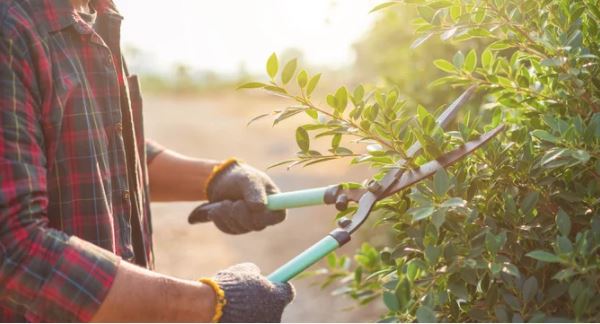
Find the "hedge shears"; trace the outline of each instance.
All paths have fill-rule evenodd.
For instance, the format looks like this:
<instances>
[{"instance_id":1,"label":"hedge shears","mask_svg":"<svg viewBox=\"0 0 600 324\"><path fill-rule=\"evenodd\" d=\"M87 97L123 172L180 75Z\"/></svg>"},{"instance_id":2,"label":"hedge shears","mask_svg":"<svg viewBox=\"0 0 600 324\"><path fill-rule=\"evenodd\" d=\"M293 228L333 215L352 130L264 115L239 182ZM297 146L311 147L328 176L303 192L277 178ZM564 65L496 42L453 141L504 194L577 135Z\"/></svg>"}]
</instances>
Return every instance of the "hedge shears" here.
<instances>
[{"instance_id":1,"label":"hedge shears","mask_svg":"<svg viewBox=\"0 0 600 324\"><path fill-rule=\"evenodd\" d=\"M353 233L366 221L372 209L378 201L405 189L416 183L433 175L439 170L444 169L470 154L500 133L503 129L503 124L485 133L476 139L465 143L454 150L444 154L436 159L423 164L415 169L407 169L405 165L421 151L421 144L417 141L406 151L406 159L399 160L383 177L380 181L371 180L362 188L346 188L341 185L336 185L268 195L267 209L278 210L325 204L334 204L338 210L345 210L350 202L358 202L358 208L351 218L344 217L338 220L337 227L322 239L267 276L273 282L287 282L338 248L349 242ZM436 121L441 128L445 129L476 89L472 86L462 94L440 115ZM195 210L189 217L189 223L207 222L211 221L201 207Z\"/></svg>"}]
</instances>

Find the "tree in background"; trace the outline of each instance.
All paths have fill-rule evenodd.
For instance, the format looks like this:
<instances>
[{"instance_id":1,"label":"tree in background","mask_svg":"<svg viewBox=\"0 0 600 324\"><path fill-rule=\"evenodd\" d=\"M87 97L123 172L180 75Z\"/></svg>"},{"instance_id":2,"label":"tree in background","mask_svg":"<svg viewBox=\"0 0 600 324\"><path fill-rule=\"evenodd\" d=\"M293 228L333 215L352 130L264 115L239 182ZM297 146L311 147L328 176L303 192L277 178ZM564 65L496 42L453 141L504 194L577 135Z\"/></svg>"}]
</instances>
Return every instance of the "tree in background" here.
<instances>
[{"instance_id":1,"label":"tree in background","mask_svg":"<svg viewBox=\"0 0 600 324\"><path fill-rule=\"evenodd\" d=\"M409 46L414 40L414 31L410 22L415 16L415 8L403 7L398 9L392 8L383 12L365 36L354 45L356 56L354 72L358 79L376 82L381 79L388 85L397 88L401 96L430 107L437 107L451 100L457 92L446 89L426 87L429 82L443 76L443 72L436 69L431 69L431 62L440 56L451 55L464 46L441 42L427 42L423 44L415 43L413 49L409 51Z\"/></svg>"},{"instance_id":2,"label":"tree in background","mask_svg":"<svg viewBox=\"0 0 600 324\"><path fill-rule=\"evenodd\" d=\"M267 61L268 83L245 83L244 88L260 88L289 98L294 104L275 113L276 123L293 116L304 116L309 121L296 130L298 157L282 164L306 165L347 157L353 164L367 164L379 171L375 179L405 156L405 150L416 141L422 142L423 153L410 161L414 167L466 142L500 123L505 123L508 131L465 160L426 181L377 203L376 224L387 232L387 242L373 246L366 241L353 257L329 255L325 281L340 284L340 291L362 303L382 300L388 310L380 319L385 322L408 321L432 322L437 321L600 321L600 107L599 44L600 2L592 0L405 0L413 9L417 40L401 37L389 48L360 49L384 43L367 39L359 44L359 57L382 57L373 70L392 81L389 85L373 88L359 85L351 91L343 86L325 98L326 106L316 105L312 96L321 76L298 70L296 60L289 61L280 68L276 54ZM461 119L455 130L446 132L435 125L433 113L438 103L449 101L445 92L449 87L462 88L476 84L482 94L476 110ZM414 102L426 102L426 93L435 94L430 109L398 99L406 95L415 96ZM312 138L328 138L329 150L315 150ZM410 43L426 47L422 55L411 54ZM384 31L385 36L407 35L401 24L398 30ZM349 150L349 141L364 144L360 150ZM386 2L375 9L387 9L402 2ZM440 90L424 92L426 82ZM445 74L440 78L432 71L435 67ZM457 46L463 49L451 54L447 51ZM339 216L355 210L351 207Z\"/></svg>"}]
</instances>

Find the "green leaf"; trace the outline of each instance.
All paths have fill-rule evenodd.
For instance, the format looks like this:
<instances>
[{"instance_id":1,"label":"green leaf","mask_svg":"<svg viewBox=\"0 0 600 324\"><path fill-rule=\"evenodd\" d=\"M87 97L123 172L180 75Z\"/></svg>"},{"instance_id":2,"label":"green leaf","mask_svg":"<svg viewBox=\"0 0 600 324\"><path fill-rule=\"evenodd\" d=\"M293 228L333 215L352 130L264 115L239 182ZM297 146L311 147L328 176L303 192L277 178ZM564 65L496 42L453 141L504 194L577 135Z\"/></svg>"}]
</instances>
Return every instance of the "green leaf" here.
<instances>
[{"instance_id":1,"label":"green leaf","mask_svg":"<svg viewBox=\"0 0 600 324\"><path fill-rule=\"evenodd\" d=\"M316 87L319 82L321 75L320 73L313 76L308 83L306 91L307 91L307 96L310 96Z\"/></svg>"},{"instance_id":2,"label":"green leaf","mask_svg":"<svg viewBox=\"0 0 600 324\"><path fill-rule=\"evenodd\" d=\"M565 236L559 236L557 239L556 246L559 254L569 254L573 252L573 245L569 239Z\"/></svg>"},{"instance_id":3,"label":"green leaf","mask_svg":"<svg viewBox=\"0 0 600 324\"><path fill-rule=\"evenodd\" d=\"M557 143L560 141L558 138L548 132L544 130L539 130L539 129L531 132L531 135L535 137L548 142Z\"/></svg>"},{"instance_id":4,"label":"green leaf","mask_svg":"<svg viewBox=\"0 0 600 324\"><path fill-rule=\"evenodd\" d=\"M502 266L502 271L507 274L511 275L518 278L519 276L520 278L520 273L517 267L514 265L510 263L504 263Z\"/></svg>"},{"instance_id":5,"label":"green leaf","mask_svg":"<svg viewBox=\"0 0 600 324\"><path fill-rule=\"evenodd\" d=\"M410 209L407 212L413 216L413 221L418 221L426 218L432 215L434 211L434 207L422 207L418 208Z\"/></svg>"},{"instance_id":6,"label":"green leaf","mask_svg":"<svg viewBox=\"0 0 600 324\"><path fill-rule=\"evenodd\" d=\"M513 295L509 293L503 293L502 296L506 304L512 309L516 311L519 311L521 307L520 300Z\"/></svg>"},{"instance_id":7,"label":"green leaf","mask_svg":"<svg viewBox=\"0 0 600 324\"><path fill-rule=\"evenodd\" d=\"M521 208L522 212L526 215L529 215L535 207L539 199L539 193L535 191L531 191L533 192L528 193L525 197L521 202Z\"/></svg>"},{"instance_id":8,"label":"green leaf","mask_svg":"<svg viewBox=\"0 0 600 324\"><path fill-rule=\"evenodd\" d=\"M497 75L498 84L506 88L513 88L514 86L513 82L509 79L504 77L498 76Z\"/></svg>"},{"instance_id":9,"label":"green leaf","mask_svg":"<svg viewBox=\"0 0 600 324\"><path fill-rule=\"evenodd\" d=\"M407 308L409 303L410 303L411 291L411 285L409 281L405 278L403 278L403 279L399 281L397 288L396 286L395 294L398 301L399 306L400 310L403 310Z\"/></svg>"},{"instance_id":10,"label":"green leaf","mask_svg":"<svg viewBox=\"0 0 600 324\"><path fill-rule=\"evenodd\" d=\"M461 299L468 301L469 297L469 294L464 282L462 280L458 281L452 281L448 283L448 288L452 294Z\"/></svg>"},{"instance_id":11,"label":"green leaf","mask_svg":"<svg viewBox=\"0 0 600 324\"><path fill-rule=\"evenodd\" d=\"M417 262L417 259L412 259L414 260L409 261L406 266L406 275L407 277L410 281L414 281L416 279L420 269L419 261L421 261L420 258Z\"/></svg>"},{"instance_id":12,"label":"green leaf","mask_svg":"<svg viewBox=\"0 0 600 324\"><path fill-rule=\"evenodd\" d=\"M454 54L453 60L453 64L456 68L460 69L463 67L464 61L464 55L461 50Z\"/></svg>"},{"instance_id":13,"label":"green leaf","mask_svg":"<svg viewBox=\"0 0 600 324\"><path fill-rule=\"evenodd\" d=\"M566 59L563 57L556 57L552 58L548 58L544 59L541 61L540 62L541 65L549 67L553 67L560 66L566 62Z\"/></svg>"},{"instance_id":14,"label":"green leaf","mask_svg":"<svg viewBox=\"0 0 600 324\"><path fill-rule=\"evenodd\" d=\"M363 99L364 95L364 88L362 85L358 85L354 90L353 93L353 97L356 101L360 101Z\"/></svg>"},{"instance_id":15,"label":"green leaf","mask_svg":"<svg viewBox=\"0 0 600 324\"><path fill-rule=\"evenodd\" d=\"M436 67L445 72L452 73L456 73L456 67L449 62L443 59L438 59L433 62L433 63Z\"/></svg>"},{"instance_id":16,"label":"green leaf","mask_svg":"<svg viewBox=\"0 0 600 324\"><path fill-rule=\"evenodd\" d=\"M584 164L588 162L591 156L590 155L587 151L579 149L575 150L572 150L571 152L571 156L576 159L580 161L580 163Z\"/></svg>"},{"instance_id":17,"label":"green leaf","mask_svg":"<svg viewBox=\"0 0 600 324\"><path fill-rule=\"evenodd\" d=\"M247 89L258 88L262 88L266 86L266 84L258 82L247 82L249 83L245 83L237 87L239 88L236 89Z\"/></svg>"},{"instance_id":18,"label":"green leaf","mask_svg":"<svg viewBox=\"0 0 600 324\"><path fill-rule=\"evenodd\" d=\"M281 79L283 84L287 84L292 78L296 70L297 66L297 59L291 59L285 66L283 70L281 75Z\"/></svg>"},{"instance_id":19,"label":"green leaf","mask_svg":"<svg viewBox=\"0 0 600 324\"><path fill-rule=\"evenodd\" d=\"M477 63L477 55L474 49L471 49L467 55L464 62L464 68L467 72L471 73L475 70Z\"/></svg>"},{"instance_id":20,"label":"green leaf","mask_svg":"<svg viewBox=\"0 0 600 324\"><path fill-rule=\"evenodd\" d=\"M342 138L342 134L337 134L332 137L332 141L331 146L334 150L338 148Z\"/></svg>"},{"instance_id":21,"label":"green leaf","mask_svg":"<svg viewBox=\"0 0 600 324\"><path fill-rule=\"evenodd\" d=\"M489 48L486 48L481 55L482 65L485 69L490 69L493 63L493 54Z\"/></svg>"},{"instance_id":22,"label":"green leaf","mask_svg":"<svg viewBox=\"0 0 600 324\"><path fill-rule=\"evenodd\" d=\"M250 120L247 124L247 126L248 126L254 122L258 120L266 117L272 115L268 113L265 114L262 114L255 117Z\"/></svg>"},{"instance_id":23,"label":"green leaf","mask_svg":"<svg viewBox=\"0 0 600 324\"><path fill-rule=\"evenodd\" d=\"M348 98L348 93L346 88L345 87L341 87L336 91L335 95L336 107L335 107L337 112L339 113L343 113L343 112L347 106Z\"/></svg>"},{"instance_id":24,"label":"green leaf","mask_svg":"<svg viewBox=\"0 0 600 324\"><path fill-rule=\"evenodd\" d=\"M274 79L278 71L279 66L278 59L275 53L272 53L272 54L269 58L266 66L267 72L271 79Z\"/></svg>"},{"instance_id":25,"label":"green leaf","mask_svg":"<svg viewBox=\"0 0 600 324\"><path fill-rule=\"evenodd\" d=\"M443 40L447 40L453 36L458 30L458 27L452 27L441 34L440 38Z\"/></svg>"},{"instance_id":26,"label":"green leaf","mask_svg":"<svg viewBox=\"0 0 600 324\"><path fill-rule=\"evenodd\" d=\"M441 208L439 209L438 209L433 213L431 217L431 221L438 230L439 230L444 223L445 221L446 216L446 212L447 212L445 208Z\"/></svg>"},{"instance_id":27,"label":"green leaf","mask_svg":"<svg viewBox=\"0 0 600 324\"><path fill-rule=\"evenodd\" d=\"M286 94L287 93L286 90L280 87L276 86L267 85L263 88L266 90L276 93L282 94Z\"/></svg>"},{"instance_id":28,"label":"green leaf","mask_svg":"<svg viewBox=\"0 0 600 324\"><path fill-rule=\"evenodd\" d=\"M434 311L430 308L428 306L422 305L417 309L416 314L417 321L420 323L436 323L437 321L436 315Z\"/></svg>"},{"instance_id":29,"label":"green leaf","mask_svg":"<svg viewBox=\"0 0 600 324\"><path fill-rule=\"evenodd\" d=\"M298 127L296 131L296 141L298 146L301 150L303 152L307 152L309 149L310 142L308 133L304 128L300 127Z\"/></svg>"},{"instance_id":30,"label":"green leaf","mask_svg":"<svg viewBox=\"0 0 600 324\"><path fill-rule=\"evenodd\" d=\"M473 21L477 24L481 24L484 20L486 16L486 10L482 8L479 8L475 13L473 16Z\"/></svg>"},{"instance_id":31,"label":"green leaf","mask_svg":"<svg viewBox=\"0 0 600 324\"><path fill-rule=\"evenodd\" d=\"M498 322L504 323L509 322L509 318L508 313L505 308L504 305L496 305L494 308L494 312L496 319L497 323Z\"/></svg>"},{"instance_id":32,"label":"green leaf","mask_svg":"<svg viewBox=\"0 0 600 324\"><path fill-rule=\"evenodd\" d=\"M453 197L443 202L440 206L441 207L445 207L449 208L456 207L464 207L466 206L466 202L464 199L457 197Z\"/></svg>"},{"instance_id":33,"label":"green leaf","mask_svg":"<svg viewBox=\"0 0 600 324\"><path fill-rule=\"evenodd\" d=\"M491 44L489 47L491 50L498 51L506 49L513 47L513 46L508 43L508 42L504 40L500 40Z\"/></svg>"},{"instance_id":34,"label":"green leaf","mask_svg":"<svg viewBox=\"0 0 600 324\"><path fill-rule=\"evenodd\" d=\"M557 263L561 262L561 259L557 256L551 253L541 250L536 250L526 254L528 257L541 261L549 263Z\"/></svg>"},{"instance_id":35,"label":"green leaf","mask_svg":"<svg viewBox=\"0 0 600 324\"><path fill-rule=\"evenodd\" d=\"M447 172L442 168L435 173L433 177L433 190L435 195L439 197L443 197L446 193L448 190L450 185L450 181Z\"/></svg>"},{"instance_id":36,"label":"green leaf","mask_svg":"<svg viewBox=\"0 0 600 324\"><path fill-rule=\"evenodd\" d=\"M306 85L308 81L308 73L304 70L302 70L297 76L297 82L300 88L304 88Z\"/></svg>"},{"instance_id":37,"label":"green leaf","mask_svg":"<svg viewBox=\"0 0 600 324\"><path fill-rule=\"evenodd\" d=\"M269 169L274 168L279 166L288 164L297 161L295 160L287 160L279 162L270 165L266 168Z\"/></svg>"},{"instance_id":38,"label":"green leaf","mask_svg":"<svg viewBox=\"0 0 600 324\"><path fill-rule=\"evenodd\" d=\"M565 269L564 269L556 273L552 278L556 280L561 281L565 280L575 275L576 273L576 272L569 268Z\"/></svg>"},{"instance_id":39,"label":"green leaf","mask_svg":"<svg viewBox=\"0 0 600 324\"><path fill-rule=\"evenodd\" d=\"M485 235L485 246L487 250L488 251L493 255L495 255L504 245L506 241L506 233L504 232L498 235L494 235L492 232L488 231Z\"/></svg>"},{"instance_id":40,"label":"green leaf","mask_svg":"<svg viewBox=\"0 0 600 324\"><path fill-rule=\"evenodd\" d=\"M369 13L371 13L393 6L400 4L400 2L396 1L391 1L389 2L385 2L378 5L377 5L370 10Z\"/></svg>"},{"instance_id":41,"label":"green leaf","mask_svg":"<svg viewBox=\"0 0 600 324\"><path fill-rule=\"evenodd\" d=\"M431 22L435 14L435 10L432 8L428 6L418 6L417 8L417 12L418 10L420 16L426 21Z\"/></svg>"},{"instance_id":42,"label":"green leaf","mask_svg":"<svg viewBox=\"0 0 600 324\"><path fill-rule=\"evenodd\" d=\"M561 208L560 208L556 216L556 217L555 221L559 231L562 235L567 236L570 234L571 228L571 222L570 218L566 212Z\"/></svg>"},{"instance_id":43,"label":"green leaf","mask_svg":"<svg viewBox=\"0 0 600 324\"><path fill-rule=\"evenodd\" d=\"M387 291L384 291L383 295L383 299L384 303L389 310L395 312L400 310L400 306L395 294L391 292Z\"/></svg>"},{"instance_id":44,"label":"green leaf","mask_svg":"<svg viewBox=\"0 0 600 324\"><path fill-rule=\"evenodd\" d=\"M331 252L333 253L329 253L326 257L327 263L330 268L335 268L337 263L337 257L335 252Z\"/></svg>"},{"instance_id":45,"label":"green leaf","mask_svg":"<svg viewBox=\"0 0 600 324\"><path fill-rule=\"evenodd\" d=\"M434 33L428 33L426 34L421 36L416 39L413 42L410 46L411 49L414 49L421 45L430 38L433 34Z\"/></svg>"},{"instance_id":46,"label":"green leaf","mask_svg":"<svg viewBox=\"0 0 600 324\"><path fill-rule=\"evenodd\" d=\"M544 167L550 168L554 168L562 166L570 163L570 159L565 158L570 155L570 150L563 148L553 148L548 151L541 159L540 164Z\"/></svg>"},{"instance_id":47,"label":"green leaf","mask_svg":"<svg viewBox=\"0 0 600 324\"><path fill-rule=\"evenodd\" d=\"M424 252L425 258L428 262L429 264L433 265L437 264L438 261L442 251L440 247L437 247L430 245L426 247Z\"/></svg>"},{"instance_id":48,"label":"green leaf","mask_svg":"<svg viewBox=\"0 0 600 324\"><path fill-rule=\"evenodd\" d=\"M462 10L460 3L453 5L450 9L450 16L453 21L456 22L460 19L461 14Z\"/></svg>"},{"instance_id":49,"label":"green leaf","mask_svg":"<svg viewBox=\"0 0 600 324\"><path fill-rule=\"evenodd\" d=\"M526 303L532 301L536 294L538 289L538 282L536 278L537 277L531 276L524 283L522 292L523 298Z\"/></svg>"},{"instance_id":50,"label":"green leaf","mask_svg":"<svg viewBox=\"0 0 600 324\"><path fill-rule=\"evenodd\" d=\"M338 106L336 97L333 95L329 95L326 97L326 101L328 105L332 108L337 109L337 105Z\"/></svg>"}]
</instances>

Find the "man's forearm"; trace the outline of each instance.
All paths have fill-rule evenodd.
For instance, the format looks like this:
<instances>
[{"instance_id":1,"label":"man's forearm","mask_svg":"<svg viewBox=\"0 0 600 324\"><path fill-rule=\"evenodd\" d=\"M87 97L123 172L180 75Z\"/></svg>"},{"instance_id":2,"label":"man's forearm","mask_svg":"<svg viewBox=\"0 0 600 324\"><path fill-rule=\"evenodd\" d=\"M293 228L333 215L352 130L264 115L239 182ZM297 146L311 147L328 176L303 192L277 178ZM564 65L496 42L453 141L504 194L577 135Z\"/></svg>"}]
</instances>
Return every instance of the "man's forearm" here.
<instances>
[{"instance_id":1,"label":"man's forearm","mask_svg":"<svg viewBox=\"0 0 600 324\"><path fill-rule=\"evenodd\" d=\"M178 279L150 271L122 261L111 289L98 311L91 320L95 322L209 322L213 318L215 307L215 293L211 287L198 282Z\"/></svg>"},{"instance_id":2,"label":"man's forearm","mask_svg":"<svg viewBox=\"0 0 600 324\"><path fill-rule=\"evenodd\" d=\"M197 201L206 199L205 184L214 167L219 164L219 161L204 159L197 159L188 157L169 150L165 150L155 157L148 167L150 186L152 201Z\"/></svg>"}]
</instances>

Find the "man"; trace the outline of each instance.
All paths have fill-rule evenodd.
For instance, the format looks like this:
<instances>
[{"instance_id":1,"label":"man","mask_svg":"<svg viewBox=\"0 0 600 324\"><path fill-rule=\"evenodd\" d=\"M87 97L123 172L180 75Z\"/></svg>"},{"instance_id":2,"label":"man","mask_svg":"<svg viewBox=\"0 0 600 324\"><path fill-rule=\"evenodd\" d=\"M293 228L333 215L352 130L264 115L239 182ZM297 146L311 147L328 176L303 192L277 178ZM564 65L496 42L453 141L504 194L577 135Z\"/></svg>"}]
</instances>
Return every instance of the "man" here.
<instances>
[{"instance_id":1,"label":"man","mask_svg":"<svg viewBox=\"0 0 600 324\"><path fill-rule=\"evenodd\" d=\"M0 321L225 321L279 321L284 308L294 297L291 285L270 283L253 264L238 265L220 272L213 278L205 278L198 281L183 280L149 271L153 267L149 207L149 190L154 201L197 200L221 201L208 214L220 229L228 233L239 234L281 222L286 214L269 212L265 207L266 195L278 190L265 174L234 160L223 162L188 158L145 141L142 128L140 92L136 77L129 74L121 55L119 35L121 18L111 0L4 0L0 0Z\"/></svg>"}]
</instances>

